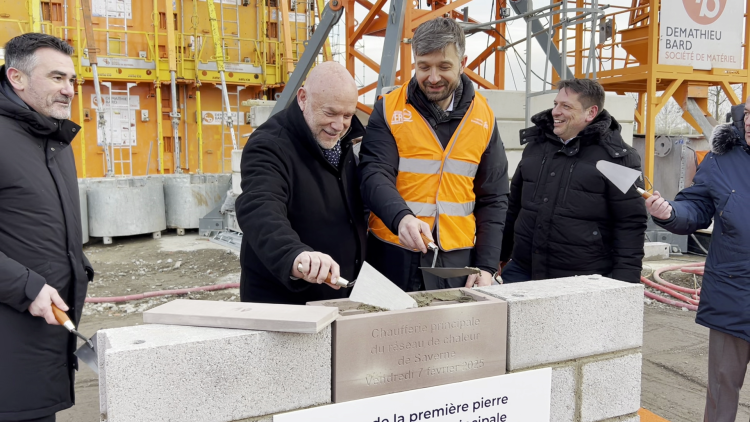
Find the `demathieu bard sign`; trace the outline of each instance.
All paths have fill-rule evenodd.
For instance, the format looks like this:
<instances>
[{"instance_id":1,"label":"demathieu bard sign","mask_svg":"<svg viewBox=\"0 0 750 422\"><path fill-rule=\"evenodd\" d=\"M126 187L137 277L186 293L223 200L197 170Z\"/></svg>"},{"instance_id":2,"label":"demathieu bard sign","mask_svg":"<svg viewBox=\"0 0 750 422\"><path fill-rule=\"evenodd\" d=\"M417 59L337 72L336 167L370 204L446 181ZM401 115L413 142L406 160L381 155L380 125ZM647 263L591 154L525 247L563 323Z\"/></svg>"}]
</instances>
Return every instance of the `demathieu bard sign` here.
<instances>
[{"instance_id":1,"label":"demathieu bard sign","mask_svg":"<svg viewBox=\"0 0 750 422\"><path fill-rule=\"evenodd\" d=\"M661 0L660 27L659 64L691 66L695 69L706 70L714 68L723 68L738 69L742 68L742 53L744 2L737 0Z\"/></svg>"}]
</instances>

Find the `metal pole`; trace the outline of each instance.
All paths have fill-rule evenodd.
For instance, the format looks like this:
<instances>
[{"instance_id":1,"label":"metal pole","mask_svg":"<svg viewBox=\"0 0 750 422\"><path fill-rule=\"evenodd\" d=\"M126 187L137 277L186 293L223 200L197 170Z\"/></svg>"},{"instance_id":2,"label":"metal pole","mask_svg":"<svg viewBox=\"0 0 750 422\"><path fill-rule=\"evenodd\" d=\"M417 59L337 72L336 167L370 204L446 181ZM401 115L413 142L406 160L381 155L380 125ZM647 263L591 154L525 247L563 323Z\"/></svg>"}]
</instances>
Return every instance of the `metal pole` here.
<instances>
[{"instance_id":1,"label":"metal pole","mask_svg":"<svg viewBox=\"0 0 750 422\"><path fill-rule=\"evenodd\" d=\"M200 174L203 174L203 145L202 122L202 112L201 107L200 88L199 85L196 89L196 97L195 95L196 103L197 131L198 143L198 170Z\"/></svg>"},{"instance_id":2,"label":"metal pole","mask_svg":"<svg viewBox=\"0 0 750 422\"><path fill-rule=\"evenodd\" d=\"M534 17L530 15L527 20L526 49L526 87L525 110L525 127L530 127L530 104L531 82L531 40L532 24ZM532 12L533 8L533 0L527 0L527 12Z\"/></svg>"},{"instance_id":3,"label":"metal pole","mask_svg":"<svg viewBox=\"0 0 750 422\"><path fill-rule=\"evenodd\" d=\"M183 121L184 123L184 141L185 163L185 168L190 170L189 155L189 150L188 139L189 141L188 132L188 119L187 108L188 96L187 85L183 85L183 99L182 108L184 109L186 117Z\"/></svg>"},{"instance_id":4,"label":"metal pole","mask_svg":"<svg viewBox=\"0 0 750 422\"><path fill-rule=\"evenodd\" d=\"M91 64L94 81L94 84L97 101L98 132L102 133L102 142L105 155L105 164L106 170L105 177L113 177L114 173L112 159L110 152L110 143L105 130L106 122L103 107L103 101L98 75L97 64Z\"/></svg>"},{"instance_id":5,"label":"metal pole","mask_svg":"<svg viewBox=\"0 0 750 422\"><path fill-rule=\"evenodd\" d=\"M171 84L171 110L170 115L173 132L174 154L175 167L174 174L182 174L181 163L181 146L179 140L179 124L180 114L177 110L177 100L176 77L176 73L174 70L170 72Z\"/></svg>"},{"instance_id":6,"label":"metal pole","mask_svg":"<svg viewBox=\"0 0 750 422\"><path fill-rule=\"evenodd\" d=\"M568 5L568 0L563 0L563 4L562 7L563 11L563 15L560 23L562 24L562 34L561 57L562 68L567 68L567 41L568 19L567 13ZM563 75L559 75L561 79L565 79Z\"/></svg>"}]
</instances>

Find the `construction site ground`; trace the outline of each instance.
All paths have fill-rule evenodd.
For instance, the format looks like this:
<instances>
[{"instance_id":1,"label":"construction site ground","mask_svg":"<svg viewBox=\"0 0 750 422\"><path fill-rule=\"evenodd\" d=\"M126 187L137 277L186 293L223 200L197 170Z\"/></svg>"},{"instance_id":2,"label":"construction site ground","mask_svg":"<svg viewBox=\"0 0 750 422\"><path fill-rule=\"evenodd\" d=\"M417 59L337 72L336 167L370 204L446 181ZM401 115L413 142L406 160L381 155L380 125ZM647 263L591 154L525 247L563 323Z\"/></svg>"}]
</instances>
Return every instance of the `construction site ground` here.
<instances>
[{"instance_id":1,"label":"construction site ground","mask_svg":"<svg viewBox=\"0 0 750 422\"><path fill-rule=\"evenodd\" d=\"M238 255L197 235L196 231L190 231L184 236L178 236L172 231L168 231L159 239L152 239L150 235L115 239L114 245L105 245L95 239L84 248L97 273L96 280L89 285L88 296L92 297L132 295L152 291L239 282L240 268ZM708 329L694 323L695 313L644 299L645 303L641 406L671 422L693 422L702 420L707 374ZM142 324L142 312L179 296L166 296L123 303L103 304L86 303L79 330L86 335L93 335L97 330ZM58 422L95 422L100 420L98 382L96 374L82 364L76 378L76 406L58 414ZM192 293L181 298L230 301L239 301L239 289L229 289L214 292ZM669 260L644 262L644 275L648 276L659 267L684 263L688 261L701 261L702 257L684 255ZM737 421L747 421L750 417L750 386L742 391ZM663 276L670 281L690 287L701 280L691 275L671 272Z\"/></svg>"}]
</instances>

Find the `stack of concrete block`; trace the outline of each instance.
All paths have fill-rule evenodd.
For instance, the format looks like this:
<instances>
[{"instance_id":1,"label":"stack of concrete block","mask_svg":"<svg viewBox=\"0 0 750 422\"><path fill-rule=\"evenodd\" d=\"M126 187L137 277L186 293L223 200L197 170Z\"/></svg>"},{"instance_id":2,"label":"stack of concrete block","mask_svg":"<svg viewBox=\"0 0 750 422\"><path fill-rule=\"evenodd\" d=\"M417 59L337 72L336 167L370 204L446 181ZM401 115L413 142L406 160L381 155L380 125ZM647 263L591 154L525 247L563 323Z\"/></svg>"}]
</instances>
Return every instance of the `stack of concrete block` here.
<instances>
[{"instance_id":1,"label":"stack of concrete block","mask_svg":"<svg viewBox=\"0 0 750 422\"><path fill-rule=\"evenodd\" d=\"M105 330L98 333L100 405L103 421L130 422L170 421L191 422L270 421L274 414L331 403L331 327L316 334L297 334L180 326L148 325ZM551 422L639 422L641 374L641 350L643 334L643 287L598 276L584 276L486 287L477 290L508 301L507 370L512 373L552 367Z\"/></svg>"},{"instance_id":2,"label":"stack of concrete block","mask_svg":"<svg viewBox=\"0 0 750 422\"><path fill-rule=\"evenodd\" d=\"M495 115L498 130L505 147L509 163L509 175L512 176L521 157L523 147L520 143L519 131L525 128L525 106L526 96L524 91L479 90L481 94L487 98L489 104ZM631 97L607 93L604 108L615 117L622 127L622 136L627 144L632 145L634 118L635 102ZM553 103L556 93L551 93L530 98L531 116L535 114L553 107Z\"/></svg>"},{"instance_id":3,"label":"stack of concrete block","mask_svg":"<svg viewBox=\"0 0 750 422\"><path fill-rule=\"evenodd\" d=\"M331 403L331 328L327 327L318 334L302 334L163 325L144 325L99 331L97 336L100 373L100 409L103 421L112 422L223 422L254 418L271 421L261 417L297 409Z\"/></svg>"},{"instance_id":4,"label":"stack of concrete block","mask_svg":"<svg viewBox=\"0 0 750 422\"><path fill-rule=\"evenodd\" d=\"M621 282L598 276L582 276L568 278L502 285L478 289L483 292L505 300L508 304L507 368L509 373L548 367L553 367L551 407L551 422L639 421L641 370L641 350L643 334L643 289L641 285Z\"/></svg>"},{"instance_id":5,"label":"stack of concrete block","mask_svg":"<svg viewBox=\"0 0 750 422\"><path fill-rule=\"evenodd\" d=\"M233 150L231 158L232 176L232 193L236 196L242 194L241 185L241 166L240 168L242 154L242 150Z\"/></svg>"}]
</instances>

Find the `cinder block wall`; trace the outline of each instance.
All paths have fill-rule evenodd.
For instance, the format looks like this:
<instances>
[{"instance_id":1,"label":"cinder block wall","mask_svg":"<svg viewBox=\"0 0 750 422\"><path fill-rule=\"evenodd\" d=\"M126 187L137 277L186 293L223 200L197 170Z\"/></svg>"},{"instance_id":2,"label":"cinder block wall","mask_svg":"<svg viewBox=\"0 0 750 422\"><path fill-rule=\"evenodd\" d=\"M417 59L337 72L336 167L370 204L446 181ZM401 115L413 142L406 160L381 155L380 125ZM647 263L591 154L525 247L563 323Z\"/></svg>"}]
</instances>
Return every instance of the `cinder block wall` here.
<instances>
[{"instance_id":1,"label":"cinder block wall","mask_svg":"<svg viewBox=\"0 0 750 422\"><path fill-rule=\"evenodd\" d=\"M100 375L100 404L102 420L110 422L231 422L272 422L272 415L294 410L329 404L331 395L331 332L329 327L317 335L159 325L145 325L99 331L98 336ZM478 289L508 302L507 368L510 373L552 366L551 422L635 422L639 420L643 318L642 285L625 283L597 276L585 276L496 286Z\"/></svg>"},{"instance_id":2,"label":"cinder block wall","mask_svg":"<svg viewBox=\"0 0 750 422\"><path fill-rule=\"evenodd\" d=\"M507 368L510 373L548 367L553 367L551 409L551 422L639 421L636 411L640 408L641 365L641 350L643 334L643 289L641 285L621 282L597 276L584 276L487 287L478 290L508 301L508 325Z\"/></svg>"}]
</instances>

